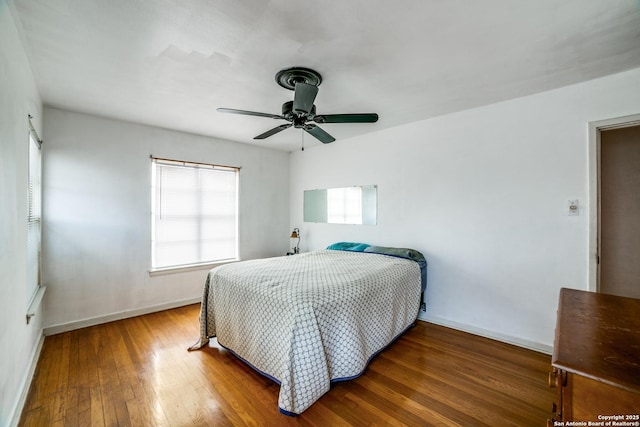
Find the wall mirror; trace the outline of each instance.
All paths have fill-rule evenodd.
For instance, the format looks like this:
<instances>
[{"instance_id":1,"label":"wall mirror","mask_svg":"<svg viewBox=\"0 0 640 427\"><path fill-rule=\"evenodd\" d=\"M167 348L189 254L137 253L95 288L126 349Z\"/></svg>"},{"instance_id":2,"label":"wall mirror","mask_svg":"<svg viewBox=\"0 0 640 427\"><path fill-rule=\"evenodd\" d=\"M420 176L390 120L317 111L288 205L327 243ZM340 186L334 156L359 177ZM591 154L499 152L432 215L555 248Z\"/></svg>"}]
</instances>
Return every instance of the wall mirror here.
<instances>
[{"instance_id":1,"label":"wall mirror","mask_svg":"<svg viewBox=\"0 0 640 427\"><path fill-rule=\"evenodd\" d=\"M305 222L347 224L377 225L377 186L373 185L356 186L337 188L309 190L304 191L303 209Z\"/></svg>"}]
</instances>

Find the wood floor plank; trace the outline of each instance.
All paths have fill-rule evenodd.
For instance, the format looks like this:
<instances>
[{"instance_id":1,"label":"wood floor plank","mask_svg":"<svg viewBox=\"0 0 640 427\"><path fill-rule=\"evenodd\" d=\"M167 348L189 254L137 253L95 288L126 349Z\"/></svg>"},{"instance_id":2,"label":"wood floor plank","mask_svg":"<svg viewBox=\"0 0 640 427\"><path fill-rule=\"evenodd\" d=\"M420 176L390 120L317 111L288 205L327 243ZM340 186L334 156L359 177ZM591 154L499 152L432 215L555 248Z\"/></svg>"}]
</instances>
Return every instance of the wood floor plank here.
<instances>
[{"instance_id":1,"label":"wood floor plank","mask_svg":"<svg viewBox=\"0 0 640 427\"><path fill-rule=\"evenodd\" d=\"M410 354L402 358L392 358L387 354L382 354L381 359L389 358L385 366L401 365L396 369L414 373L408 376L409 381L415 381L416 376L420 376L422 372L429 371L428 378L442 382L442 386L453 387L462 392L469 398L486 400L488 405L498 400L505 415L513 414L511 418L517 418L517 413L521 411L521 406L529 406L531 399L536 399L536 395L531 388L521 382L516 385L511 381L513 376L496 367L486 364L479 364L472 360L468 360L466 365L462 365L449 356L441 355L421 364L416 362ZM539 387L542 391L546 390L546 384L541 382ZM543 397L537 402L543 406L547 400Z\"/></svg>"},{"instance_id":2,"label":"wood floor plank","mask_svg":"<svg viewBox=\"0 0 640 427\"><path fill-rule=\"evenodd\" d=\"M363 387L378 396L383 396L384 400L388 401L386 405L392 407L401 408L409 412L418 420L431 420L433 423L442 425L463 426L464 424L457 422L451 418L447 417L442 414L443 410L432 403L427 405L421 402L415 390L411 388L399 389L391 384L391 382L373 372L369 372L368 374L358 378L357 382L361 383ZM388 411L394 413L396 411Z\"/></svg>"},{"instance_id":3,"label":"wood floor plank","mask_svg":"<svg viewBox=\"0 0 640 427\"><path fill-rule=\"evenodd\" d=\"M288 417L279 413L277 406L279 388L277 384L259 374L223 348L214 346L190 353L185 349L197 340L199 304L189 306L46 337L19 426L165 426L186 425L195 426L276 425L280 426L405 425L434 425L457 426L482 425L528 426L545 425L555 393L546 385L550 362L550 356L420 321L388 348L375 357L361 377L332 385L331 390L298 417Z\"/></svg>"}]
</instances>

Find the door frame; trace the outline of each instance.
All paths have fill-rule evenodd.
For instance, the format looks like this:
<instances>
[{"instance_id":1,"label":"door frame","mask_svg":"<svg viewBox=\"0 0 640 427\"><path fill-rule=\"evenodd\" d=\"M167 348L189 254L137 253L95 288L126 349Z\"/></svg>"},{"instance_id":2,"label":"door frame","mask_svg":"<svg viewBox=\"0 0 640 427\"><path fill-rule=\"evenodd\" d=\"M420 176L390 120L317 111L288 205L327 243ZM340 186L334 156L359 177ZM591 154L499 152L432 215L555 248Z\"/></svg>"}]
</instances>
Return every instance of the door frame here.
<instances>
[{"instance_id":1,"label":"door frame","mask_svg":"<svg viewBox=\"0 0 640 427\"><path fill-rule=\"evenodd\" d=\"M599 292L599 272L600 224L601 211L600 208L600 172L601 140L601 132L607 130L622 128L640 125L640 114L631 115L590 122L588 124L589 191L589 228L588 291Z\"/></svg>"}]
</instances>

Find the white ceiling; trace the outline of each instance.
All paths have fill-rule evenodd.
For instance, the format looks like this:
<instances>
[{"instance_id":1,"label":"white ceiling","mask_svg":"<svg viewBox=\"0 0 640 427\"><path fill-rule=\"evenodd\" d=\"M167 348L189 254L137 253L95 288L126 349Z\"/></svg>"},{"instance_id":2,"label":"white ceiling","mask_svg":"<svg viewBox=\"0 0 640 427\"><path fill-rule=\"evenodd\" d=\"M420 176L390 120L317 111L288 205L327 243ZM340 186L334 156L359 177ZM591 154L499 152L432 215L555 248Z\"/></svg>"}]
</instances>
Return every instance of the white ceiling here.
<instances>
[{"instance_id":1,"label":"white ceiling","mask_svg":"<svg viewBox=\"0 0 640 427\"><path fill-rule=\"evenodd\" d=\"M555 88L634 68L640 67L640 0L395 0L270 0L8 0L26 47L43 101L47 105L284 150L299 149L302 131L292 128L260 142L251 138L283 122L267 118L217 113L217 106L279 114L282 103L292 99L293 93L277 85L274 76L278 70L298 65L318 70L324 78L316 101L318 114L377 112L381 119L376 124L327 124L321 126L339 141L350 137L443 114ZM305 146L322 145L309 135L305 135Z\"/></svg>"}]
</instances>

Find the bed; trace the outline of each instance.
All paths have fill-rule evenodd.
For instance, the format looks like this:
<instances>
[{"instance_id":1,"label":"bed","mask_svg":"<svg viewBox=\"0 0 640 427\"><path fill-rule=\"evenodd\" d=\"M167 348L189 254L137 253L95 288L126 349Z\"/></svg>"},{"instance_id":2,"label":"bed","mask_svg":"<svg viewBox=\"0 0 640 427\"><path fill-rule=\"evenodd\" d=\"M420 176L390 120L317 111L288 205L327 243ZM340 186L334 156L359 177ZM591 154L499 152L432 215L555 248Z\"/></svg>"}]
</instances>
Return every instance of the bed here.
<instances>
[{"instance_id":1,"label":"bed","mask_svg":"<svg viewBox=\"0 0 640 427\"><path fill-rule=\"evenodd\" d=\"M353 379L363 373L369 361L410 327L416 320L426 283L426 261L420 252L410 249L381 247L340 241L326 249L289 256L244 261L216 267L209 272L204 288L200 316L200 340L188 350L196 350L206 345L211 337L217 337L218 343L259 372L280 384L278 406L281 413L294 416L301 413L329 390L332 382Z\"/></svg>"}]
</instances>

